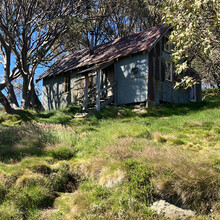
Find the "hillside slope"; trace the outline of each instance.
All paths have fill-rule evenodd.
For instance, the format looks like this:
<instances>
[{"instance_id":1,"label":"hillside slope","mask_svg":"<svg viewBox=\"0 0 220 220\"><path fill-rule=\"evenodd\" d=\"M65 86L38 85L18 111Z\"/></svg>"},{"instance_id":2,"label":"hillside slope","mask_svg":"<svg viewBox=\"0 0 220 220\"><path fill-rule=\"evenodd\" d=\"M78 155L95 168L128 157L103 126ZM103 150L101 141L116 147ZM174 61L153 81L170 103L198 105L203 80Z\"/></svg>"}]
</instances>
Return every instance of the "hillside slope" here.
<instances>
[{"instance_id":1,"label":"hillside slope","mask_svg":"<svg viewBox=\"0 0 220 220\"><path fill-rule=\"evenodd\" d=\"M152 219L163 218L150 211L148 207L152 202L158 199L163 199L178 206L194 210L197 214L196 219L202 219L219 218L220 206L220 117L220 98L212 95L203 102L186 105L165 105L147 109L136 109L132 107L108 107L100 113L95 113L85 119L72 119L81 108L71 106L63 110L37 113L32 111L20 112L16 115L8 115L0 111L0 219Z\"/></svg>"}]
</instances>

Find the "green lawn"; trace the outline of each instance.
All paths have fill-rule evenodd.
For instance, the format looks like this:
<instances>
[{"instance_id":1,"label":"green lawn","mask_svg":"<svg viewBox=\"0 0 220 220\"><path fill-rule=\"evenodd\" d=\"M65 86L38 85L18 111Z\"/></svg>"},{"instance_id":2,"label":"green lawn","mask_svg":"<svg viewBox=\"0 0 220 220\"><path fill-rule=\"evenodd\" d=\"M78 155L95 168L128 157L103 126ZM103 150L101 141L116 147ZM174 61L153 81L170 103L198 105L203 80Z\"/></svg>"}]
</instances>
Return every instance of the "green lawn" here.
<instances>
[{"instance_id":1,"label":"green lawn","mask_svg":"<svg viewBox=\"0 0 220 220\"><path fill-rule=\"evenodd\" d=\"M65 109L49 112L20 111L15 115L7 115L0 110L0 219L147 219L163 218L148 210L148 206L157 199L163 199L178 206L189 208L197 212L197 219L220 218L220 180L220 98L211 94L204 102L185 105L163 105L144 110L140 113L135 113L132 106L128 107L107 107L101 113L95 112L87 119L73 119L74 115L82 109L73 105Z\"/></svg>"}]
</instances>

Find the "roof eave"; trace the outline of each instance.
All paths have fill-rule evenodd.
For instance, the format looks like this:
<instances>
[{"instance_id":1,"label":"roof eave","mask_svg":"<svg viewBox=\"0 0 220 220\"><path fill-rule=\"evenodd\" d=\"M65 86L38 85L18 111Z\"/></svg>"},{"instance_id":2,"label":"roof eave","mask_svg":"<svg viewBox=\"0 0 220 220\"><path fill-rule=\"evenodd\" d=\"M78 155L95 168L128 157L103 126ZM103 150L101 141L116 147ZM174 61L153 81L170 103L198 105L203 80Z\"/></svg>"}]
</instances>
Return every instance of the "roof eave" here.
<instances>
[{"instance_id":1,"label":"roof eave","mask_svg":"<svg viewBox=\"0 0 220 220\"><path fill-rule=\"evenodd\" d=\"M172 27L167 27L167 29L160 37L155 40L155 42L153 42L153 43L147 50L149 53L153 47L154 49L154 47L162 38L171 28Z\"/></svg>"}]
</instances>

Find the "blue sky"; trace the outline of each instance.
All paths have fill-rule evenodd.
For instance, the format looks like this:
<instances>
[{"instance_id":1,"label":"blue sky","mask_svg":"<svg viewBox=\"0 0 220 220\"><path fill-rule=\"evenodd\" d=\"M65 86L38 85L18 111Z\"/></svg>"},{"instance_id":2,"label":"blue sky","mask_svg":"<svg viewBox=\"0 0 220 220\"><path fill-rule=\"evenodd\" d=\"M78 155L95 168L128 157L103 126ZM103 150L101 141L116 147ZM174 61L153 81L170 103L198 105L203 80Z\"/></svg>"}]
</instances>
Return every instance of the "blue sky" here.
<instances>
[{"instance_id":1,"label":"blue sky","mask_svg":"<svg viewBox=\"0 0 220 220\"><path fill-rule=\"evenodd\" d=\"M47 68L45 67L40 67L38 68L37 68L35 76L35 80L37 79L39 75L40 75L45 71L46 71ZM0 83L3 79L4 75L4 68L2 64L0 62ZM39 89L40 97L39 97L41 101L42 87L42 80L36 84L36 81L35 83L38 89ZM15 65L15 59L12 55L12 59L11 68L12 70ZM20 99L19 97L18 100L19 104L21 100Z\"/></svg>"}]
</instances>

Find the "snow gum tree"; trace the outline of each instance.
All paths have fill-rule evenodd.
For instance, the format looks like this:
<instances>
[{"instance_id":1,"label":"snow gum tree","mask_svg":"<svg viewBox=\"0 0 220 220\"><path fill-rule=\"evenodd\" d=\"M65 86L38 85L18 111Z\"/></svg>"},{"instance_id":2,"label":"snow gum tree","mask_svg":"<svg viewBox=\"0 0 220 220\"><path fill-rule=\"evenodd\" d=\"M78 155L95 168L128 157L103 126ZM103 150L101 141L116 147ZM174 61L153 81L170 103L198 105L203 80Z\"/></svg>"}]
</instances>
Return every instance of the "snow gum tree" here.
<instances>
[{"instance_id":1,"label":"snow gum tree","mask_svg":"<svg viewBox=\"0 0 220 220\"><path fill-rule=\"evenodd\" d=\"M13 107L18 105L13 89L12 81L19 76L21 77L23 82L22 89L22 96L21 107L25 109L32 107L40 107L41 104L36 93L34 78L37 68L42 65L46 65L62 52L62 51L57 52L58 45L56 43L60 37L68 31L69 26L81 11L81 6L86 1L80 0L49 0L45 1L37 0L4 0L0 2L1 7L0 12L0 49L1 63L4 67L4 73L0 73L0 74L5 76L0 84L0 103L5 107L6 111L11 112ZM13 67L11 60L11 55L15 59L15 63ZM2 90L7 88L7 97L3 94Z\"/></svg>"},{"instance_id":2,"label":"snow gum tree","mask_svg":"<svg viewBox=\"0 0 220 220\"><path fill-rule=\"evenodd\" d=\"M201 79L207 82L211 85L216 86L220 89L220 55L219 57L220 49L220 23L219 18L220 14L219 5L220 5L218 0L168 0L165 4L164 15L165 21L174 28L170 37L170 42L174 43L173 60L176 65L177 72L180 74L186 70L190 66L198 70ZM186 76L181 81L186 85L191 85L196 82L191 78Z\"/></svg>"}]
</instances>

